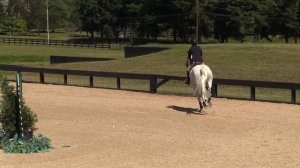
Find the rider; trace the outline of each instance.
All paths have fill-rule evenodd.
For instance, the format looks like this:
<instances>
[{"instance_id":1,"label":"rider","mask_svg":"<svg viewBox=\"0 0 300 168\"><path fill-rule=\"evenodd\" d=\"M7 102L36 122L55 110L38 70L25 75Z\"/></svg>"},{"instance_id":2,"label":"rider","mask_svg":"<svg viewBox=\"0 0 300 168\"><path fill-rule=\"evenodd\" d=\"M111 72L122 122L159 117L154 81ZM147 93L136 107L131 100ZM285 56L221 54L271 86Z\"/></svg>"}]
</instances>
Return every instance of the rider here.
<instances>
[{"instance_id":1,"label":"rider","mask_svg":"<svg viewBox=\"0 0 300 168\"><path fill-rule=\"evenodd\" d=\"M199 65L203 63L202 53L202 49L197 45L197 41L196 38L193 38L191 41L191 45L193 45L189 48L188 53L187 61L186 66L188 68L187 73L187 79L185 83L188 85L190 84L190 79L189 75L190 71L195 65Z\"/></svg>"}]
</instances>

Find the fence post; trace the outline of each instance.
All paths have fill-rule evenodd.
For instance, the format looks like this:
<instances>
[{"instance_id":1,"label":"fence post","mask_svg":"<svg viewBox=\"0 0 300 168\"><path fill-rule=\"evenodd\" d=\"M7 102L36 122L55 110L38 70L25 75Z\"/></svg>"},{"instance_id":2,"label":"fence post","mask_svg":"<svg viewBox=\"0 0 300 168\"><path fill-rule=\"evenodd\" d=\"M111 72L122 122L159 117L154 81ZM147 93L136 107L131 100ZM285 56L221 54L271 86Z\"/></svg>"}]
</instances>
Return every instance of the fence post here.
<instances>
[{"instance_id":1,"label":"fence post","mask_svg":"<svg viewBox=\"0 0 300 168\"><path fill-rule=\"evenodd\" d=\"M217 84L213 84L212 91L212 96L214 97L218 97L218 85Z\"/></svg>"},{"instance_id":2,"label":"fence post","mask_svg":"<svg viewBox=\"0 0 300 168\"><path fill-rule=\"evenodd\" d=\"M296 104L296 89L291 89L291 102L292 104Z\"/></svg>"},{"instance_id":3,"label":"fence post","mask_svg":"<svg viewBox=\"0 0 300 168\"><path fill-rule=\"evenodd\" d=\"M121 79L119 78L117 78L117 89L120 90L121 88Z\"/></svg>"},{"instance_id":4,"label":"fence post","mask_svg":"<svg viewBox=\"0 0 300 168\"><path fill-rule=\"evenodd\" d=\"M251 100L255 100L256 98L255 87L253 86L251 86Z\"/></svg>"},{"instance_id":5,"label":"fence post","mask_svg":"<svg viewBox=\"0 0 300 168\"><path fill-rule=\"evenodd\" d=\"M44 84L45 82L44 77L44 73L40 73L40 83Z\"/></svg>"},{"instance_id":6,"label":"fence post","mask_svg":"<svg viewBox=\"0 0 300 168\"><path fill-rule=\"evenodd\" d=\"M154 75L150 80L150 92L152 93L156 93L157 91L157 79Z\"/></svg>"},{"instance_id":7,"label":"fence post","mask_svg":"<svg viewBox=\"0 0 300 168\"><path fill-rule=\"evenodd\" d=\"M68 85L68 83L67 74L64 74L64 85Z\"/></svg>"},{"instance_id":8,"label":"fence post","mask_svg":"<svg viewBox=\"0 0 300 168\"><path fill-rule=\"evenodd\" d=\"M89 86L92 87L94 86L93 77L94 76L90 76L89 79L90 83L89 81Z\"/></svg>"}]
</instances>

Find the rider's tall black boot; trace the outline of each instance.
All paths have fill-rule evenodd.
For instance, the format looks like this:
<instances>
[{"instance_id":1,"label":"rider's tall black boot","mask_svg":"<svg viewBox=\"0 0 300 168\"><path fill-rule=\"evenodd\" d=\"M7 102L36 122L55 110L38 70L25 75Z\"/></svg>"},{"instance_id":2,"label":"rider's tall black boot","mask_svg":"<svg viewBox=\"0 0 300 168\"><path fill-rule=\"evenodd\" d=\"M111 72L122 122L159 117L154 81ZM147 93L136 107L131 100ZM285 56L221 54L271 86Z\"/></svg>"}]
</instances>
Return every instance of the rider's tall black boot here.
<instances>
[{"instance_id":1,"label":"rider's tall black boot","mask_svg":"<svg viewBox=\"0 0 300 168\"><path fill-rule=\"evenodd\" d=\"M185 83L188 85L190 85L190 82L189 71L187 71L187 78Z\"/></svg>"}]
</instances>

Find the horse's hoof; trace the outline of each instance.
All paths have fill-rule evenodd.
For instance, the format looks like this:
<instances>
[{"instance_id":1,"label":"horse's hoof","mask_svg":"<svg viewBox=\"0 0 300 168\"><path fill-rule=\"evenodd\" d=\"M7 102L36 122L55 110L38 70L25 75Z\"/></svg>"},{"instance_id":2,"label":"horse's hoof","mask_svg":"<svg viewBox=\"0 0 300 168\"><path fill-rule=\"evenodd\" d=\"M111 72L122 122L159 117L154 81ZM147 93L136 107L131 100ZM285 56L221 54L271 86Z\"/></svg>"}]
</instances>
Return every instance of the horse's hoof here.
<instances>
[{"instance_id":1,"label":"horse's hoof","mask_svg":"<svg viewBox=\"0 0 300 168\"><path fill-rule=\"evenodd\" d=\"M212 107L212 103L209 103L208 107L211 108Z\"/></svg>"},{"instance_id":2,"label":"horse's hoof","mask_svg":"<svg viewBox=\"0 0 300 168\"><path fill-rule=\"evenodd\" d=\"M212 107L212 103L207 103L209 104L205 103L204 102L204 107L205 109L210 108Z\"/></svg>"}]
</instances>

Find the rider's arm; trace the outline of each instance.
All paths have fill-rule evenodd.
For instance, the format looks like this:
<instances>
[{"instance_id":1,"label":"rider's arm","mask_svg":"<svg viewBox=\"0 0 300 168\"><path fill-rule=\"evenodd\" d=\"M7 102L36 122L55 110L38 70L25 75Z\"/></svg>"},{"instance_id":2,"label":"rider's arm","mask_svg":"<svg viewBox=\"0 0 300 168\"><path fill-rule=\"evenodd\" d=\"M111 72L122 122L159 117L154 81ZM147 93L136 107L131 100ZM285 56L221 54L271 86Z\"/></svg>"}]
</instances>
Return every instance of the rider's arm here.
<instances>
[{"instance_id":1,"label":"rider's arm","mask_svg":"<svg viewBox=\"0 0 300 168\"><path fill-rule=\"evenodd\" d=\"M192 57L191 47L188 52L188 58L190 62L192 59L191 55Z\"/></svg>"},{"instance_id":2,"label":"rider's arm","mask_svg":"<svg viewBox=\"0 0 300 168\"><path fill-rule=\"evenodd\" d=\"M190 48L187 52L186 66L187 67L188 67L190 62L191 62L191 50Z\"/></svg>"}]
</instances>

